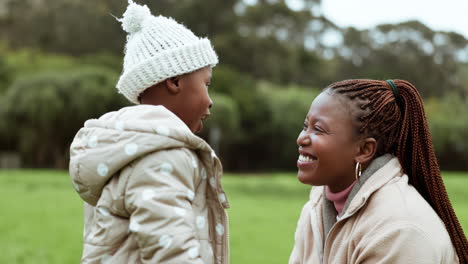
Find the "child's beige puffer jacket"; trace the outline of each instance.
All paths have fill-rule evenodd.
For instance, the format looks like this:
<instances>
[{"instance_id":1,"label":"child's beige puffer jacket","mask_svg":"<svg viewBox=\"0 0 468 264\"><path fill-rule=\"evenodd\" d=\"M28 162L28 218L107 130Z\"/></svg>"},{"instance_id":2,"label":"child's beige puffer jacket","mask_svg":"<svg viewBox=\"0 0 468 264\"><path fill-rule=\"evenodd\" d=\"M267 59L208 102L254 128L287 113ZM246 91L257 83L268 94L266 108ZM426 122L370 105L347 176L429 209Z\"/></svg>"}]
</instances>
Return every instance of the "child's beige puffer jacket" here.
<instances>
[{"instance_id":1,"label":"child's beige puffer jacket","mask_svg":"<svg viewBox=\"0 0 468 264\"><path fill-rule=\"evenodd\" d=\"M221 163L207 143L193 134L185 124L174 114L162 106L139 105L121 109L104 115L96 120L88 120L83 128L79 130L71 146L70 155L70 173L74 187L85 202L84 245L82 263L212 263L229 263L228 238L228 222L225 210L229 206L220 181L222 170Z\"/></svg>"}]
</instances>

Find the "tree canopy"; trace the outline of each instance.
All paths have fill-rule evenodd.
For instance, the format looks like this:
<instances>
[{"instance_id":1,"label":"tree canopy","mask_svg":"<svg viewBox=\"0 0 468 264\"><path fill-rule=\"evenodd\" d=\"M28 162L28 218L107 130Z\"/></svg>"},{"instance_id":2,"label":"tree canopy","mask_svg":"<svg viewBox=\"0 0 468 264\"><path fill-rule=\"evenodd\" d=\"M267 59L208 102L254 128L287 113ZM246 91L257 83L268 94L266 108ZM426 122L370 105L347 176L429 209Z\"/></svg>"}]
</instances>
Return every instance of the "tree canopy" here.
<instances>
[{"instance_id":1,"label":"tree canopy","mask_svg":"<svg viewBox=\"0 0 468 264\"><path fill-rule=\"evenodd\" d=\"M416 85L430 108L441 111L428 111L438 153L445 164L451 164L450 155L457 155L462 159L450 168L460 168L468 164L466 144L456 144L457 140L466 140L467 122L464 118L456 122L443 121L445 116L466 111L468 92L468 40L456 33L435 31L418 21L381 25L365 30L338 27L321 14L321 0L288 1L284 0L157 0L135 0L141 4L147 4L154 15L170 16L192 29L196 35L210 37L220 59L220 65L214 71L212 90L219 115L214 114L203 135L207 140L217 138L216 133L222 133L219 147L228 169L288 168L295 151L295 137L300 129L301 113L306 114L307 107L319 90L333 82L351 78L394 79L405 79ZM103 0L97 1L63 0L0 0L0 114L15 126L0 125L0 141L3 150L21 150L29 164L40 166L52 166L51 157L40 153L64 153L74 133L85 120L126 104L115 92L115 82L122 69L121 64L126 36L116 18L122 16L128 1ZM264 158L253 164L251 155ZM51 139L41 141L38 137Z\"/></svg>"}]
</instances>

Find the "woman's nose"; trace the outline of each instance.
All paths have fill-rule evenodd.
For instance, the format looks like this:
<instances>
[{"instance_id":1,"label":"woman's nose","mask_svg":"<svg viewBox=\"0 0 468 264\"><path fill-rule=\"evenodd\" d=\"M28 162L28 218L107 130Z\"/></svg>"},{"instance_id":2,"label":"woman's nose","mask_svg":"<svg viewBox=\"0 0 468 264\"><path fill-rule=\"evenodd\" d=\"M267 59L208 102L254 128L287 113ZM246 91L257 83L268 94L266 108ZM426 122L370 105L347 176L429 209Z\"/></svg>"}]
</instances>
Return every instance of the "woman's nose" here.
<instances>
[{"instance_id":1,"label":"woman's nose","mask_svg":"<svg viewBox=\"0 0 468 264\"><path fill-rule=\"evenodd\" d=\"M298 146L306 146L310 144L311 142L309 135L304 131L301 131L297 139L297 142Z\"/></svg>"}]
</instances>

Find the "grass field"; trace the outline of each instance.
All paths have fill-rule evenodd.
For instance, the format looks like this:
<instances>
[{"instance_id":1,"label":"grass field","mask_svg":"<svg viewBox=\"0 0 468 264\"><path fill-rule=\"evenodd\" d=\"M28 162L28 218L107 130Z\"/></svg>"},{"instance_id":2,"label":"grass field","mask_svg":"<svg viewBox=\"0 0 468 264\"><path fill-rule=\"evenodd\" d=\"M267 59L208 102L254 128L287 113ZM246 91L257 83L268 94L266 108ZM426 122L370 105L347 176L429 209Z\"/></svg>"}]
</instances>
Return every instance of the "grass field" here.
<instances>
[{"instance_id":1,"label":"grass field","mask_svg":"<svg viewBox=\"0 0 468 264\"><path fill-rule=\"evenodd\" d=\"M0 263L57 264L79 263L81 253L82 219L82 209L83 203L73 190L66 172L38 170L28 170L16 171L0 170L0 206L1 210L0 231ZM228 212L230 217L231 262L235 264L286 264L293 244L293 234L300 210L308 197L309 188L297 182L294 174L253 175L238 177L228 174L222 179L232 207ZM450 197L464 229L468 231L468 173L444 173L444 178Z\"/></svg>"}]
</instances>

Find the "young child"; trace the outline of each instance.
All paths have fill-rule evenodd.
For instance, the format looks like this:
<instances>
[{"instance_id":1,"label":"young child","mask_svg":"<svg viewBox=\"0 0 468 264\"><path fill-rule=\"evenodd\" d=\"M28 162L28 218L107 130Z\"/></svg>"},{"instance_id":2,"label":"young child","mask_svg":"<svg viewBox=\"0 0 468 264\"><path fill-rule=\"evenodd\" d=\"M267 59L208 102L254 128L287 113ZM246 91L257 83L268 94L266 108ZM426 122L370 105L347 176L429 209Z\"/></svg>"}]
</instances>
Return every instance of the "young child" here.
<instances>
[{"instance_id":1,"label":"young child","mask_svg":"<svg viewBox=\"0 0 468 264\"><path fill-rule=\"evenodd\" d=\"M110 112L95 120L88 120L76 136L71 146L69 167L74 187L85 202L84 245L81 263L229 263L227 216L225 212L228 203L220 181L222 168L219 160L207 143L192 133L202 130L203 121L210 113L209 109L213 104L208 94L212 68L217 64L218 58L208 39L196 37L190 30L170 18L152 16L148 8L131 2L121 20L123 29L128 33L123 72L117 84L118 91L132 102L139 105L124 108L116 112Z\"/></svg>"},{"instance_id":2,"label":"young child","mask_svg":"<svg viewBox=\"0 0 468 264\"><path fill-rule=\"evenodd\" d=\"M289 260L290 264L309 263L468 263L468 244L448 197L440 174L425 116L422 99L413 85L405 80L346 80L329 85L312 103L301 132L297 140L299 147L298 178L302 183L317 186L312 189L309 202L303 207L295 235L295 245Z\"/></svg>"}]
</instances>

